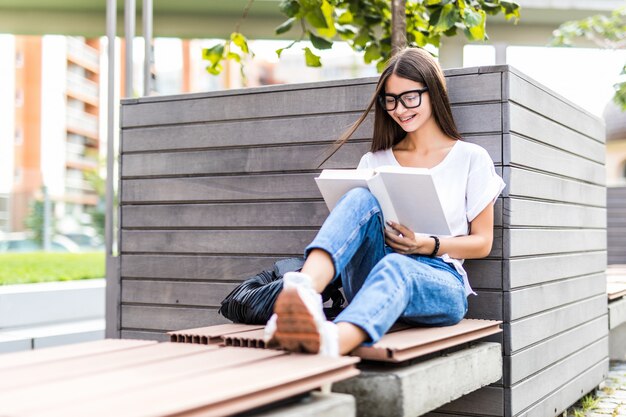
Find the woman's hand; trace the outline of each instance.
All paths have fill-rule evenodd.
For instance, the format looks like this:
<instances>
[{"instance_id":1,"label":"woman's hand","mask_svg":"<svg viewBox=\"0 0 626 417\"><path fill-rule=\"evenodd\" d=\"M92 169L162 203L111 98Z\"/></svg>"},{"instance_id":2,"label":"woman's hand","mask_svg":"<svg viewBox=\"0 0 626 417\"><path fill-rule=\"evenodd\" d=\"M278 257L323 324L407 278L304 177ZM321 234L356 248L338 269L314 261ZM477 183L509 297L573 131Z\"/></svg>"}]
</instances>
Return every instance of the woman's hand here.
<instances>
[{"instance_id":1,"label":"woman's hand","mask_svg":"<svg viewBox=\"0 0 626 417\"><path fill-rule=\"evenodd\" d=\"M393 229L391 230L385 229L385 242L396 252L402 254L413 254L430 255L434 249L434 239L425 236L417 235L408 228L395 222L387 221L387 225Z\"/></svg>"}]
</instances>

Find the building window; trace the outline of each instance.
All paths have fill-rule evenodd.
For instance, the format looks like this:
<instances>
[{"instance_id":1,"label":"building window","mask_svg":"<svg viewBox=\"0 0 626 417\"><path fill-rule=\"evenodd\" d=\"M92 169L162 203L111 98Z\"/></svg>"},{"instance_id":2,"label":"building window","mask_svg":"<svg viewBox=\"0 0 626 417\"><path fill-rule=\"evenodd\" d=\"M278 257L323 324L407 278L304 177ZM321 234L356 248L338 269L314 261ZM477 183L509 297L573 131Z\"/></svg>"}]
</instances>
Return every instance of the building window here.
<instances>
[{"instance_id":1,"label":"building window","mask_svg":"<svg viewBox=\"0 0 626 417\"><path fill-rule=\"evenodd\" d=\"M23 143L23 133L22 129L18 128L15 131L15 136L14 141L15 145L22 145Z\"/></svg>"},{"instance_id":2,"label":"building window","mask_svg":"<svg viewBox=\"0 0 626 417\"><path fill-rule=\"evenodd\" d=\"M22 51L17 51L15 57L15 65L17 69L22 68L23 68L24 64L24 55Z\"/></svg>"},{"instance_id":3,"label":"building window","mask_svg":"<svg viewBox=\"0 0 626 417\"><path fill-rule=\"evenodd\" d=\"M24 93L22 89L18 89L16 90L15 99L15 106L18 107L23 107L24 103Z\"/></svg>"}]
</instances>

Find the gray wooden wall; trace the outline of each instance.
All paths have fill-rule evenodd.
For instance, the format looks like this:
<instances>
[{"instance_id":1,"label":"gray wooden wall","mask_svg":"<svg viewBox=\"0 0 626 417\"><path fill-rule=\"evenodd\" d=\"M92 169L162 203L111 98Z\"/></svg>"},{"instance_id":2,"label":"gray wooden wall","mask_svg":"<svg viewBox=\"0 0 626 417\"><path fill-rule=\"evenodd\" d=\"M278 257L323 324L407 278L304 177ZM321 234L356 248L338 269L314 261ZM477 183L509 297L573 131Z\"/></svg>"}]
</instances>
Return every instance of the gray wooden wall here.
<instances>
[{"instance_id":1,"label":"gray wooden wall","mask_svg":"<svg viewBox=\"0 0 626 417\"><path fill-rule=\"evenodd\" d=\"M272 265L276 258L300 254L328 213L312 178L329 144L357 117L372 94L376 79L362 79L123 101L122 109L121 184L121 275L119 283L120 304L118 321L121 337L166 340L163 332L226 322L217 312L220 300L242 279ZM606 189L604 185L604 135L601 122L513 69L505 66L446 71L454 115L465 140L485 146L508 185L496 206L495 241L489 258L466 263L472 284L480 295L470 298L470 317L504 320L504 332L495 339L503 345L504 377L500 382L443 407L434 415L554 416L601 382L608 370L607 315L604 274L606 263ZM353 139L322 167L352 168L367 149L372 127L371 120L361 127Z\"/></svg>"},{"instance_id":2,"label":"gray wooden wall","mask_svg":"<svg viewBox=\"0 0 626 417\"><path fill-rule=\"evenodd\" d=\"M608 242L608 264L626 264L626 185L619 187L611 187L607 189L607 208L608 226L607 230Z\"/></svg>"}]
</instances>

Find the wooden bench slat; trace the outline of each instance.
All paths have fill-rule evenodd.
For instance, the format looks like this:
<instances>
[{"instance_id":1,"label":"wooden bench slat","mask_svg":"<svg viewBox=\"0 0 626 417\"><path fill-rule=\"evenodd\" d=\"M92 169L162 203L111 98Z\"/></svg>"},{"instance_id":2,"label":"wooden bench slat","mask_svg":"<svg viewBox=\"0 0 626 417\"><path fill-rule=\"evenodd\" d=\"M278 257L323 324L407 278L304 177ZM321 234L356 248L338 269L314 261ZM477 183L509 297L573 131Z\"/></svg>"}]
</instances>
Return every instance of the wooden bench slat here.
<instances>
[{"instance_id":1,"label":"wooden bench slat","mask_svg":"<svg viewBox=\"0 0 626 417\"><path fill-rule=\"evenodd\" d=\"M156 384L165 383L200 374L207 374L226 368L231 369L236 366L247 366L259 361L282 355L285 352L265 350L248 350L244 353L240 350L206 348L190 350L177 346L178 355L149 363L138 361L124 368L111 371L104 371L55 381L53 384L36 384L0 395L0 411L6 413L21 413L31 411L45 411L56 407L69 406L76 402L83 403L101 398L110 398L122 393L151 387ZM37 397L37 402L31 399Z\"/></svg>"},{"instance_id":2,"label":"wooden bench slat","mask_svg":"<svg viewBox=\"0 0 626 417\"><path fill-rule=\"evenodd\" d=\"M48 411L47 416L114 416L124 417L147 416L163 416L184 413L220 416L243 411L308 391L325 384L354 376L359 373L353 366L359 359L350 357L331 358L314 355L283 355L254 363L253 366L239 366L236 373L230 368L151 385L104 397L100 397L85 403L56 408ZM243 350L239 355L244 356Z\"/></svg>"},{"instance_id":3,"label":"wooden bench slat","mask_svg":"<svg viewBox=\"0 0 626 417\"><path fill-rule=\"evenodd\" d=\"M62 346L23 352L9 353L0 355L0 369L4 372L12 368L16 368L73 359L91 355L137 348L157 344L153 341L137 340L124 340L118 343L118 340L106 339L96 341L72 345Z\"/></svg>"}]
</instances>

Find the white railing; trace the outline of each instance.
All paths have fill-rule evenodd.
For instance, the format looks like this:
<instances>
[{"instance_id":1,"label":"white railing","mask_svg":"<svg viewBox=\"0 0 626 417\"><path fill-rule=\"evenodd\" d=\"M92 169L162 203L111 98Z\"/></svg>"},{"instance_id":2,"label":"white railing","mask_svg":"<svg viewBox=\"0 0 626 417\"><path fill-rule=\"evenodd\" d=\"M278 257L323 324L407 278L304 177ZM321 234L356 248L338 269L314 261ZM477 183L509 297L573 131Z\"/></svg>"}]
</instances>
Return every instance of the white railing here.
<instances>
[{"instance_id":1,"label":"white railing","mask_svg":"<svg viewBox=\"0 0 626 417\"><path fill-rule=\"evenodd\" d=\"M74 57L79 61L86 63L93 68L99 68L99 52L95 49L86 44L82 40L75 38L71 37L67 37L67 49L68 55Z\"/></svg>"},{"instance_id":2,"label":"white railing","mask_svg":"<svg viewBox=\"0 0 626 417\"><path fill-rule=\"evenodd\" d=\"M78 109L67 108L67 122L68 128L74 128L80 131L84 131L96 136L98 135L98 117L85 112Z\"/></svg>"},{"instance_id":3,"label":"white railing","mask_svg":"<svg viewBox=\"0 0 626 417\"><path fill-rule=\"evenodd\" d=\"M99 95L99 87L97 83L93 81L72 72L68 72L66 80L67 80L67 89L75 92L81 95L91 99L97 102Z\"/></svg>"}]
</instances>

